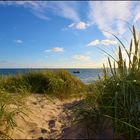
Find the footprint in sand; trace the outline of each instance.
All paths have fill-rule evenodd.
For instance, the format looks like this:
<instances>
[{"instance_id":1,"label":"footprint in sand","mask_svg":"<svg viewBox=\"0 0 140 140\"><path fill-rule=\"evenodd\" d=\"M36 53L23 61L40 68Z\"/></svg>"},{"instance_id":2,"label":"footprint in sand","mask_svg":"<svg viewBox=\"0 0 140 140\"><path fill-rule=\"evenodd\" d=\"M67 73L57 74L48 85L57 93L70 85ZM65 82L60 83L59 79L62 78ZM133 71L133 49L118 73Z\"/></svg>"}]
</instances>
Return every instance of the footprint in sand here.
<instances>
[{"instance_id":1,"label":"footprint in sand","mask_svg":"<svg viewBox=\"0 0 140 140\"><path fill-rule=\"evenodd\" d=\"M55 120L49 120L48 125L50 130L51 129L55 127Z\"/></svg>"},{"instance_id":2,"label":"footprint in sand","mask_svg":"<svg viewBox=\"0 0 140 140\"><path fill-rule=\"evenodd\" d=\"M33 138L31 139L36 139L37 138L41 140L42 139L46 139L43 137L47 137L48 136L48 132L50 132L44 128L37 127L35 128L31 130L30 130L28 134L31 135L29 136Z\"/></svg>"},{"instance_id":3,"label":"footprint in sand","mask_svg":"<svg viewBox=\"0 0 140 140\"><path fill-rule=\"evenodd\" d=\"M41 133L43 133L43 134L48 132L46 129L42 128L41 129Z\"/></svg>"},{"instance_id":4,"label":"footprint in sand","mask_svg":"<svg viewBox=\"0 0 140 140\"><path fill-rule=\"evenodd\" d=\"M33 105L37 105L39 103L35 102L32 102Z\"/></svg>"},{"instance_id":5,"label":"footprint in sand","mask_svg":"<svg viewBox=\"0 0 140 140\"><path fill-rule=\"evenodd\" d=\"M49 131L44 128L41 128L37 127L29 131L30 132L35 134L35 133L39 132L40 133L41 132L43 134L47 133Z\"/></svg>"}]
</instances>

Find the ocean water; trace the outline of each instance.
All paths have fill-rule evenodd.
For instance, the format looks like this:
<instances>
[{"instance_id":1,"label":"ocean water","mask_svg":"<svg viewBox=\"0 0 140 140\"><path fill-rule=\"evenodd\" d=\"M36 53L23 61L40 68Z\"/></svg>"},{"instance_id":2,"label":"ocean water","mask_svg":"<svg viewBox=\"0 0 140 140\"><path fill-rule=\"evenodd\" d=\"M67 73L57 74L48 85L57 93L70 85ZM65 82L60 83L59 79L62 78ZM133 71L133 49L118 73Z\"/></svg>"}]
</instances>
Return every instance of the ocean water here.
<instances>
[{"instance_id":1,"label":"ocean water","mask_svg":"<svg viewBox=\"0 0 140 140\"><path fill-rule=\"evenodd\" d=\"M83 82L87 84L93 81L97 80L99 74L101 77L103 73L103 69L64 69L67 70L72 74L76 76L82 80ZM54 70L54 71L59 69L0 69L0 75L10 75L8 74L12 75L10 74L15 75L17 73L25 73L31 71L46 70ZM74 71L78 71L77 70L81 72L79 73L73 73Z\"/></svg>"}]
</instances>

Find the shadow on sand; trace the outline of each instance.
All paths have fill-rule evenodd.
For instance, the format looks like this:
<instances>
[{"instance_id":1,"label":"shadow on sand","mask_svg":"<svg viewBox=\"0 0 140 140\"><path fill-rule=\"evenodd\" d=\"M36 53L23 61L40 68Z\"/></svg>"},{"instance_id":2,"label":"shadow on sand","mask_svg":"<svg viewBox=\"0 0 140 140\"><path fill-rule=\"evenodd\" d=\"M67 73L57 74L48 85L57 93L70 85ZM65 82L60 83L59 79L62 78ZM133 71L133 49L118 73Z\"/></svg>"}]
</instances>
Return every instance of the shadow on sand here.
<instances>
[{"instance_id":1,"label":"shadow on sand","mask_svg":"<svg viewBox=\"0 0 140 140\"><path fill-rule=\"evenodd\" d=\"M95 126L97 125L92 124L89 126L86 124L82 122L77 122L79 123L70 123L72 124L68 127L64 127L62 130L61 136L60 139L113 139L113 129L108 128L106 127L107 128L102 128L102 130L98 130L98 132ZM64 109L64 110L69 111L73 110L74 108L78 107L82 108L83 104L81 101L75 101L71 103L67 103L63 105ZM69 116L69 120L73 119L72 118L72 116ZM93 126L92 127L92 128L89 127Z\"/></svg>"}]
</instances>

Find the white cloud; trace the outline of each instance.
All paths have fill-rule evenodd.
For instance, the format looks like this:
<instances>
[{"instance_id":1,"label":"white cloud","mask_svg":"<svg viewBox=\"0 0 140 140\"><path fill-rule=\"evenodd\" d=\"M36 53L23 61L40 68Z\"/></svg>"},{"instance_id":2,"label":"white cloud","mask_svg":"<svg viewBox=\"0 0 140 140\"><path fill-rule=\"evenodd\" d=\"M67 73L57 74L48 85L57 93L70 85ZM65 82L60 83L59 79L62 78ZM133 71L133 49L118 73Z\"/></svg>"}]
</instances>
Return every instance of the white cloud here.
<instances>
[{"instance_id":1,"label":"white cloud","mask_svg":"<svg viewBox=\"0 0 140 140\"><path fill-rule=\"evenodd\" d=\"M65 49L60 47L59 47L52 48L52 51L55 52L63 52L64 50Z\"/></svg>"},{"instance_id":2,"label":"white cloud","mask_svg":"<svg viewBox=\"0 0 140 140\"><path fill-rule=\"evenodd\" d=\"M114 40L104 39L106 40L94 40L90 42L87 46L90 46L103 45L107 46L112 45L117 45L117 42Z\"/></svg>"},{"instance_id":3,"label":"white cloud","mask_svg":"<svg viewBox=\"0 0 140 140\"><path fill-rule=\"evenodd\" d=\"M32 13L39 18L44 20L48 20L49 19L44 12L39 12L35 10L33 10Z\"/></svg>"},{"instance_id":4,"label":"white cloud","mask_svg":"<svg viewBox=\"0 0 140 140\"><path fill-rule=\"evenodd\" d=\"M100 44L100 41L98 40L93 40L95 41L91 41L87 46L95 46Z\"/></svg>"},{"instance_id":5,"label":"white cloud","mask_svg":"<svg viewBox=\"0 0 140 140\"><path fill-rule=\"evenodd\" d=\"M75 28L81 30L83 30L87 28L88 26L89 28L89 24L84 22L80 22L76 23L73 23L68 26L70 28Z\"/></svg>"},{"instance_id":6,"label":"white cloud","mask_svg":"<svg viewBox=\"0 0 140 140\"><path fill-rule=\"evenodd\" d=\"M8 1L6 2L0 2L0 4L5 5L7 5L12 6L10 5L22 6L26 8L30 9L33 14L42 19L47 20L48 18L49 17L45 14L47 14L47 10L48 10L55 14L56 15L61 16L68 19L72 20L74 22L79 22L80 20L77 10L76 6L77 8L76 2L66 2L62 1L64 2L59 1L55 2L56 1Z\"/></svg>"},{"instance_id":7,"label":"white cloud","mask_svg":"<svg viewBox=\"0 0 140 140\"><path fill-rule=\"evenodd\" d=\"M63 52L64 50L64 48L60 47L56 47L54 48L50 48L52 49L45 50L45 52Z\"/></svg>"},{"instance_id":8,"label":"white cloud","mask_svg":"<svg viewBox=\"0 0 140 140\"><path fill-rule=\"evenodd\" d=\"M73 58L80 61L89 61L90 60L90 56L84 55L79 55L77 54L72 57Z\"/></svg>"},{"instance_id":9,"label":"white cloud","mask_svg":"<svg viewBox=\"0 0 140 140\"><path fill-rule=\"evenodd\" d=\"M123 35L127 30L127 26L125 22L123 22L126 21L132 23L132 22L136 15L136 20L139 19L139 10L140 6L140 2L128 1L89 1L89 9L88 18L90 22L91 25L96 25L102 32L107 38L113 37L108 33L104 31L109 31L115 34ZM139 5L139 6L135 6L138 5ZM123 21L121 20L125 20Z\"/></svg>"},{"instance_id":10,"label":"white cloud","mask_svg":"<svg viewBox=\"0 0 140 140\"><path fill-rule=\"evenodd\" d=\"M101 44L108 46L109 45L117 45L117 42L113 40L105 39L107 40L103 40L102 39Z\"/></svg>"},{"instance_id":11,"label":"white cloud","mask_svg":"<svg viewBox=\"0 0 140 140\"><path fill-rule=\"evenodd\" d=\"M63 2L65 1L61 2L63 1L59 1L55 2L48 2L48 9L49 7L54 14L55 14L71 20L74 22L79 22L80 20L80 18L77 11L77 2L71 1Z\"/></svg>"},{"instance_id":12,"label":"white cloud","mask_svg":"<svg viewBox=\"0 0 140 140\"><path fill-rule=\"evenodd\" d=\"M23 42L23 41L19 39L18 39L14 41L17 43L20 44L24 43Z\"/></svg>"}]
</instances>

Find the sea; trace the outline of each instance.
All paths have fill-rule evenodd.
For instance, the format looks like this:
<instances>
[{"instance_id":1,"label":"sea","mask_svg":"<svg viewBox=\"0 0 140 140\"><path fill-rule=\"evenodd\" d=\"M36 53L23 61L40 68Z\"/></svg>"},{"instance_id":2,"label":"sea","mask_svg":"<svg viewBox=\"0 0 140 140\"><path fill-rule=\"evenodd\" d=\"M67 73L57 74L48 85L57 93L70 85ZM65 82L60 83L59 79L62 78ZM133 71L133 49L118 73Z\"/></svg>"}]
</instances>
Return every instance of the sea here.
<instances>
[{"instance_id":1,"label":"sea","mask_svg":"<svg viewBox=\"0 0 140 140\"><path fill-rule=\"evenodd\" d=\"M91 69L62 69L65 70L69 71L72 75L73 75L77 77L86 84L88 84L92 82L93 82L98 79L98 75L100 75L102 78L103 73L103 69L99 69L95 68L93 69L89 68ZM45 70L49 71L54 70L52 71L61 70L59 69L48 69L44 68L46 69L42 68L44 69L36 68L29 69L27 68L12 68L12 69L10 68L6 69L2 68L1 70L0 68L0 75L14 75L18 73L22 73L22 74L26 73L30 71L36 71ZM78 72L80 73L73 73L75 72L79 71Z\"/></svg>"}]
</instances>

